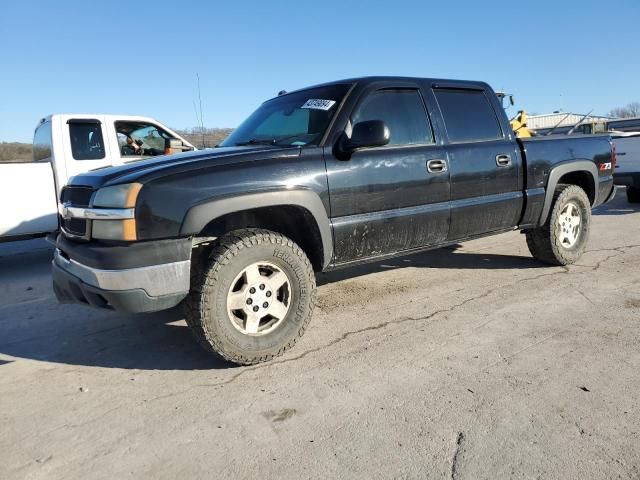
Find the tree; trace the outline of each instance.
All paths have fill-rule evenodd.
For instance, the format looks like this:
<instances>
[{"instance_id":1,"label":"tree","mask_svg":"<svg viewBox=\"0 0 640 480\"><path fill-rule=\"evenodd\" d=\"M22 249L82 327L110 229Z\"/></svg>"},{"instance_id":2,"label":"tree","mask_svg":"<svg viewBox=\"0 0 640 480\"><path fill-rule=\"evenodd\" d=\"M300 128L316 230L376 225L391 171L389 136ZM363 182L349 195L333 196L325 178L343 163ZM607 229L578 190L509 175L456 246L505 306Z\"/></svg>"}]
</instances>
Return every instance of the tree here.
<instances>
[{"instance_id":1,"label":"tree","mask_svg":"<svg viewBox=\"0 0 640 480\"><path fill-rule=\"evenodd\" d=\"M625 118L640 117L640 102L632 102L623 107L618 107L611 110L608 115L611 117L620 118Z\"/></svg>"}]
</instances>

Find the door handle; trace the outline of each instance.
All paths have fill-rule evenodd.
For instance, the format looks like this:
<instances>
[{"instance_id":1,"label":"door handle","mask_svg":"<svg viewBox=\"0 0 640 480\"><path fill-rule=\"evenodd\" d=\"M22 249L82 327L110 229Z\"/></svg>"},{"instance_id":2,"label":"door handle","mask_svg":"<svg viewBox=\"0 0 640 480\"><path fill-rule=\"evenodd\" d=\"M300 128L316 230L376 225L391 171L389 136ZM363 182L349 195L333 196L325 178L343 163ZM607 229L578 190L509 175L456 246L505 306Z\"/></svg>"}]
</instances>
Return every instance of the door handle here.
<instances>
[{"instance_id":1,"label":"door handle","mask_svg":"<svg viewBox=\"0 0 640 480\"><path fill-rule=\"evenodd\" d=\"M511 165L511 159L510 155L506 154L499 154L497 155L496 156L496 163L498 167L506 167Z\"/></svg>"},{"instance_id":2,"label":"door handle","mask_svg":"<svg viewBox=\"0 0 640 480\"><path fill-rule=\"evenodd\" d=\"M429 173L439 173L446 172L447 170L447 164L445 160L439 159L435 159L427 161L427 169Z\"/></svg>"}]
</instances>

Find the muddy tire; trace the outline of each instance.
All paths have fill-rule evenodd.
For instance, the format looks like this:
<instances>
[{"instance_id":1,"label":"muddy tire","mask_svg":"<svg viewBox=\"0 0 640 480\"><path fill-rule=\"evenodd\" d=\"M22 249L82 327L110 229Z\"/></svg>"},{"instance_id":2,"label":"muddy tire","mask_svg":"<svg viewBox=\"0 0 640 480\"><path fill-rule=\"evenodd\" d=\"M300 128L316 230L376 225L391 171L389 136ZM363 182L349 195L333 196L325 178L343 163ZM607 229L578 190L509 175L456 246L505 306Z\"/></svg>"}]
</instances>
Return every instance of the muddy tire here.
<instances>
[{"instance_id":1,"label":"muddy tire","mask_svg":"<svg viewBox=\"0 0 640 480\"><path fill-rule=\"evenodd\" d=\"M629 203L640 203L640 190L639 188L631 187L627 187L626 191L627 199Z\"/></svg>"},{"instance_id":2,"label":"muddy tire","mask_svg":"<svg viewBox=\"0 0 640 480\"><path fill-rule=\"evenodd\" d=\"M535 229L526 231L527 244L531 253L536 259L551 265L567 265L576 262L581 256L587 244L590 231L591 217L591 204L585 192L579 186L561 184L556 188L550 213L548 218L544 225Z\"/></svg>"},{"instance_id":3,"label":"muddy tire","mask_svg":"<svg viewBox=\"0 0 640 480\"><path fill-rule=\"evenodd\" d=\"M208 350L233 363L247 365L268 361L290 349L304 333L311 318L315 303L316 288L314 271L308 258L298 245L285 236L271 231L255 229L247 229L232 232L222 237L207 255L195 260L192 269L191 291L184 303L186 321L198 341Z\"/></svg>"}]
</instances>

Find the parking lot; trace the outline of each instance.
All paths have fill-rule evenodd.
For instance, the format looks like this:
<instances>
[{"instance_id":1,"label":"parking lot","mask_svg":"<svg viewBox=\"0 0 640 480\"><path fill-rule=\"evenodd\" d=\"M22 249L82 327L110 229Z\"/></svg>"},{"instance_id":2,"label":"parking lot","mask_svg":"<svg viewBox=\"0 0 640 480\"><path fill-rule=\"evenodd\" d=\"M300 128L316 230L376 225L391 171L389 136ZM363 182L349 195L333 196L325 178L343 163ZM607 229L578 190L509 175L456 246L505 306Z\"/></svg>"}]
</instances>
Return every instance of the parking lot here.
<instances>
[{"instance_id":1,"label":"parking lot","mask_svg":"<svg viewBox=\"0 0 640 480\"><path fill-rule=\"evenodd\" d=\"M640 478L640 209L619 192L615 200L594 212L590 244L579 263L567 268L543 266L530 257L523 235L513 232L448 248L319 276L318 305L309 330L293 350L273 362L251 367L233 367L207 355L193 340L179 311L129 316L56 303L50 284L51 247L39 240L0 246L0 479L151 478Z\"/></svg>"}]
</instances>

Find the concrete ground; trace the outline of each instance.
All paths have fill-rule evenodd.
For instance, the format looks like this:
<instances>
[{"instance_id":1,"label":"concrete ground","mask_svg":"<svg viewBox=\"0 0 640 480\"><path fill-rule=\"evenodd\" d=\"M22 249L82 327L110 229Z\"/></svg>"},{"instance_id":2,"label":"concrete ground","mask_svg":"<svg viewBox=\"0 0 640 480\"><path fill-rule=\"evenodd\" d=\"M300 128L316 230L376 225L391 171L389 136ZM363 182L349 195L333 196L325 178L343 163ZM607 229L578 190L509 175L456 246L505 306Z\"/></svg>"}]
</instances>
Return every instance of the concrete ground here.
<instances>
[{"instance_id":1,"label":"concrete ground","mask_svg":"<svg viewBox=\"0 0 640 480\"><path fill-rule=\"evenodd\" d=\"M50 287L49 266L52 250L40 241L0 246L0 479L252 478L443 478L466 479L527 478L591 479L640 478L640 206L628 204L623 191L614 202L595 212L590 244L582 260L568 268L549 268L530 259L522 234L511 233L466 243L457 249L445 249L320 276L319 307L305 336L289 354L265 365L235 368L208 355L194 342L179 312L131 316L57 304Z\"/></svg>"}]
</instances>

